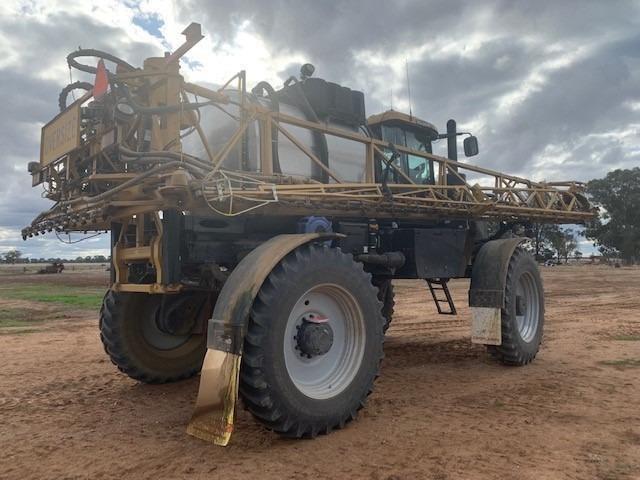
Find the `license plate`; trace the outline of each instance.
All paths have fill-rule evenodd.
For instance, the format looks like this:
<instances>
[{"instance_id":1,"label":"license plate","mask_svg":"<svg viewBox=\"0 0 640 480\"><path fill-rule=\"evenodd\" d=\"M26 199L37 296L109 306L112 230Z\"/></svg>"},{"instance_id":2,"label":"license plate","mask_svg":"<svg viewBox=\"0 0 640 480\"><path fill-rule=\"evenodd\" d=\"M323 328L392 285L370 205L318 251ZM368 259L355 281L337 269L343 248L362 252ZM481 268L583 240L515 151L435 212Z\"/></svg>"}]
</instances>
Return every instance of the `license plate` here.
<instances>
[{"instance_id":1,"label":"license plate","mask_svg":"<svg viewBox=\"0 0 640 480\"><path fill-rule=\"evenodd\" d=\"M80 146L80 102L76 102L67 109L59 114L50 122L42 128L40 160L42 166L45 166Z\"/></svg>"}]
</instances>

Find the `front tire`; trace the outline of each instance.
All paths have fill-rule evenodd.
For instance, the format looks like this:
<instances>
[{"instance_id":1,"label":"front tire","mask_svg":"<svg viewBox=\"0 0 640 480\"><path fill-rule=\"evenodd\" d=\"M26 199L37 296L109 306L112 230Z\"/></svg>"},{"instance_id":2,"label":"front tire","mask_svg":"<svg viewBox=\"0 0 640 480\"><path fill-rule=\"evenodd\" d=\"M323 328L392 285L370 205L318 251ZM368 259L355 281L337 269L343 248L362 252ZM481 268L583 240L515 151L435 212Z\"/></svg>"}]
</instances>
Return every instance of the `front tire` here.
<instances>
[{"instance_id":1,"label":"front tire","mask_svg":"<svg viewBox=\"0 0 640 480\"><path fill-rule=\"evenodd\" d=\"M157 384L177 381L191 377L200 371L206 350L206 335L187 332L168 333L159 327L158 314L162 301L162 295L108 291L104 298L100 314L100 335L105 351L119 370L134 379L144 383ZM194 310L210 307L199 304L196 308L186 308L182 311L187 315L195 315ZM203 301L199 298L196 303Z\"/></svg>"},{"instance_id":2,"label":"front tire","mask_svg":"<svg viewBox=\"0 0 640 480\"><path fill-rule=\"evenodd\" d=\"M376 289L371 283L371 278L353 258L337 249L313 245L299 248L283 259L264 282L253 306L245 340L240 379L240 395L249 411L268 428L288 437L314 437L342 427L355 417L371 392L383 354L383 319Z\"/></svg>"},{"instance_id":3,"label":"front tire","mask_svg":"<svg viewBox=\"0 0 640 480\"><path fill-rule=\"evenodd\" d=\"M519 247L514 252L509 263L505 287L505 303L501 313L501 326L502 344L498 346L488 346L489 352L502 363L506 365L519 366L525 365L531 362L537 354L542 340L544 321L544 290L537 263L531 254Z\"/></svg>"}]
</instances>

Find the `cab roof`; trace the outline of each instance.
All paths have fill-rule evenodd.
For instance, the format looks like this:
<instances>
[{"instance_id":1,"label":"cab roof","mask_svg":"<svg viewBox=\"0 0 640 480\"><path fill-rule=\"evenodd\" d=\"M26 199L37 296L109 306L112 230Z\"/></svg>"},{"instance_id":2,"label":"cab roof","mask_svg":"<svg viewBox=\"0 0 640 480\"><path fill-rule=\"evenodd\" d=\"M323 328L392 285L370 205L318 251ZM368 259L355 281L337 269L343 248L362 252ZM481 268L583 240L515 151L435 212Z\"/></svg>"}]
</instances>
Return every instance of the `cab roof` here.
<instances>
[{"instance_id":1,"label":"cab roof","mask_svg":"<svg viewBox=\"0 0 640 480\"><path fill-rule=\"evenodd\" d=\"M397 111L391 109L381 113L372 115L367 120L367 125L372 126L384 125L391 126L401 126L416 131L421 131L433 138L437 136L438 134L437 128L432 124L414 116Z\"/></svg>"}]
</instances>

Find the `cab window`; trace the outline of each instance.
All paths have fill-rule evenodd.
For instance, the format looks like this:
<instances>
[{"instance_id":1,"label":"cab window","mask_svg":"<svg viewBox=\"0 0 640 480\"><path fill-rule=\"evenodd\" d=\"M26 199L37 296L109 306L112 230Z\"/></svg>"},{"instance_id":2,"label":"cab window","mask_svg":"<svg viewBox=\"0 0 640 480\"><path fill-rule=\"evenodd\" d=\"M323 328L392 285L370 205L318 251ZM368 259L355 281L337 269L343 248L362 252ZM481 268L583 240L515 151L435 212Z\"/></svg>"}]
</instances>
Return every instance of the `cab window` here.
<instances>
[{"instance_id":1,"label":"cab window","mask_svg":"<svg viewBox=\"0 0 640 480\"><path fill-rule=\"evenodd\" d=\"M408 176L417 184L426 184L433 183L432 181L431 162L424 158L412 155L407 155Z\"/></svg>"},{"instance_id":2,"label":"cab window","mask_svg":"<svg viewBox=\"0 0 640 480\"><path fill-rule=\"evenodd\" d=\"M399 174L396 169L393 168L389 170L387 179L389 183L402 183L401 178ZM403 155L394 159L393 164L395 166L399 169L404 171L403 166ZM383 151L384 156L389 160L392 158L392 151L387 148L384 148ZM384 171L385 166L381 166L381 171Z\"/></svg>"},{"instance_id":3,"label":"cab window","mask_svg":"<svg viewBox=\"0 0 640 480\"><path fill-rule=\"evenodd\" d=\"M411 180L417 184L434 184L433 167L433 161L414 155L409 155L402 153L395 163ZM382 139L395 144L404 146L413 150L431 152L431 144L425 145L418 140L413 131L408 131L396 126L392 127L386 126L382 126ZM399 175L395 171L391 171L389 175L389 181L395 183L407 183L406 180ZM385 156L391 158L391 152L385 149Z\"/></svg>"}]
</instances>

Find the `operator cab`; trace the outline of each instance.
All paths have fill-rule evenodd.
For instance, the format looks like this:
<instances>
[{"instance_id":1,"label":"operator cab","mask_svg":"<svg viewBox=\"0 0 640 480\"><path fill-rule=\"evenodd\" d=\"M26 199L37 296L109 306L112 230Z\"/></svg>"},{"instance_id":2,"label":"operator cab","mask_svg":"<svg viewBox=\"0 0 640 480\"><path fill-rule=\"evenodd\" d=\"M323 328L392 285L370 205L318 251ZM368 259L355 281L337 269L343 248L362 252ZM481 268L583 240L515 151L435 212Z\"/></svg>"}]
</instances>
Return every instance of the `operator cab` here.
<instances>
[{"instance_id":1,"label":"operator cab","mask_svg":"<svg viewBox=\"0 0 640 480\"><path fill-rule=\"evenodd\" d=\"M389 110L382 113L370 116L367 121L368 126L375 138L414 150L432 153L432 141L438 138L438 132L435 126L430 123L415 117L393 110ZM415 155L400 153L399 157L394 161L394 165L404 172L415 184L435 184L433 161ZM393 169L389 173L389 183L410 183ZM383 165L376 164L376 181L381 181L383 169ZM387 158L391 158L392 152L385 147L384 151Z\"/></svg>"}]
</instances>

